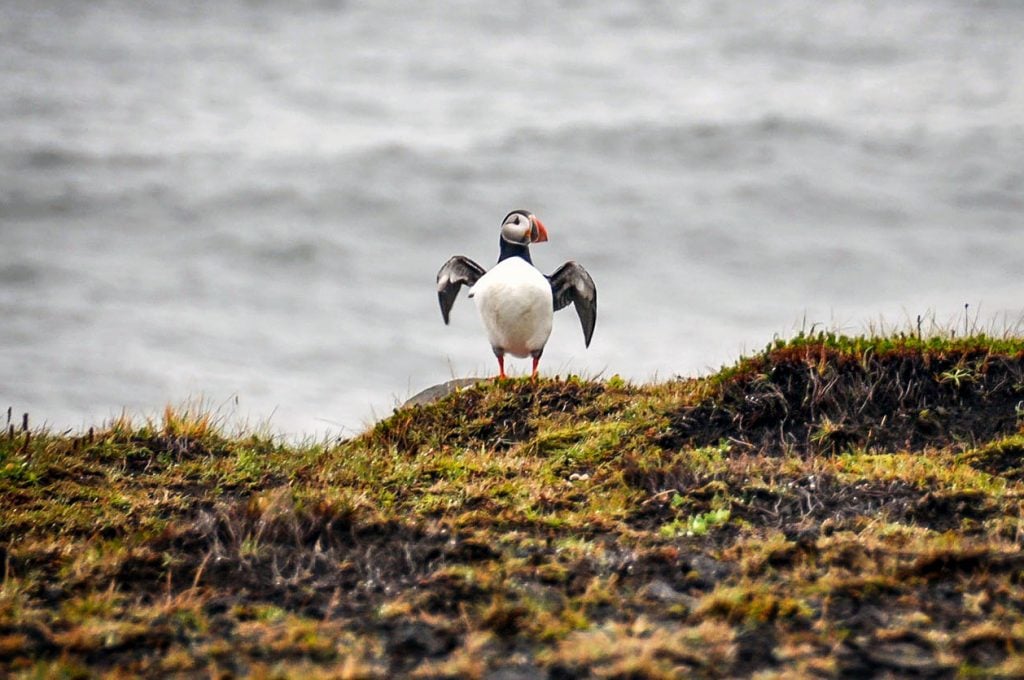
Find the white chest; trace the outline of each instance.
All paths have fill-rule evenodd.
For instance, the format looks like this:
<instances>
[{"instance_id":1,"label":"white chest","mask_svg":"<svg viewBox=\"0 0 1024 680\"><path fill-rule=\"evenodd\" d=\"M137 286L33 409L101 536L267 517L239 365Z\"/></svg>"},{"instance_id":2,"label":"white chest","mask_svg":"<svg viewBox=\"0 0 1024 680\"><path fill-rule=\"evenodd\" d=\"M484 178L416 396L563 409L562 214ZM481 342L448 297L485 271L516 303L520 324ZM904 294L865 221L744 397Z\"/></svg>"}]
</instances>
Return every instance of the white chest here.
<instances>
[{"instance_id":1,"label":"white chest","mask_svg":"<svg viewBox=\"0 0 1024 680\"><path fill-rule=\"evenodd\" d=\"M479 279L470 292L476 304L492 345L496 349L521 358L542 350L551 332L553 312L552 295L549 281L534 267L520 258L514 257L502 261Z\"/></svg>"}]
</instances>

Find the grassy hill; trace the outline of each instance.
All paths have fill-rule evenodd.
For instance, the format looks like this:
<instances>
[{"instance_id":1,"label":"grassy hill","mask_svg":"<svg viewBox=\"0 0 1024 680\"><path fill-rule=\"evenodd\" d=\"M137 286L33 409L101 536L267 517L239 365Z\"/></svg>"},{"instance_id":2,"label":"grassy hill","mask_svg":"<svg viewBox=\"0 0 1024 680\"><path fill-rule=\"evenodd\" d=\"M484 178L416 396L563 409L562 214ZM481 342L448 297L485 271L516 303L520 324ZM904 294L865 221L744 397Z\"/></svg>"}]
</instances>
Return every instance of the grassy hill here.
<instances>
[{"instance_id":1,"label":"grassy hill","mask_svg":"<svg viewBox=\"0 0 1024 680\"><path fill-rule=\"evenodd\" d=\"M404 408L355 439L289 444L266 433L226 434L208 413L168 410L161 423L121 420L77 435L25 429L17 416L0 436L0 674L77 677L111 673L331 677L626 678L696 676L1024 676L1024 339L977 336L963 339L855 338L819 335L780 342L711 376L638 386L617 379L483 382L430 405Z\"/></svg>"}]
</instances>

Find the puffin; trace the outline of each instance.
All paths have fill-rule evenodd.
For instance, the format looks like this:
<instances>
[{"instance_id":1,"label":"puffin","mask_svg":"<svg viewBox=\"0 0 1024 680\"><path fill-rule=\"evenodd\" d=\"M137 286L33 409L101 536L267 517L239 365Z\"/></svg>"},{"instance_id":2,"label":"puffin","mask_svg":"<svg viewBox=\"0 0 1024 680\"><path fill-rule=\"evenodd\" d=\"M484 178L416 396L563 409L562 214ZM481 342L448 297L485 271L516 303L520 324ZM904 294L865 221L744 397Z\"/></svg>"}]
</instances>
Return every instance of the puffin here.
<instances>
[{"instance_id":1,"label":"puffin","mask_svg":"<svg viewBox=\"0 0 1024 680\"><path fill-rule=\"evenodd\" d=\"M547 228L534 214L526 210L513 210L501 221L498 262L488 271L466 256L452 256L437 273L437 292L443 320L448 325L452 307L462 286L469 286L468 296L474 300L499 367L499 379L507 378L504 361L506 354L521 358L532 357L531 379L536 380L539 362L552 329L553 313L573 303L582 326L585 346L589 347L596 322L597 298L594 281L586 270L574 261L568 261L548 276L534 266L530 254L530 245L548 241Z\"/></svg>"}]
</instances>

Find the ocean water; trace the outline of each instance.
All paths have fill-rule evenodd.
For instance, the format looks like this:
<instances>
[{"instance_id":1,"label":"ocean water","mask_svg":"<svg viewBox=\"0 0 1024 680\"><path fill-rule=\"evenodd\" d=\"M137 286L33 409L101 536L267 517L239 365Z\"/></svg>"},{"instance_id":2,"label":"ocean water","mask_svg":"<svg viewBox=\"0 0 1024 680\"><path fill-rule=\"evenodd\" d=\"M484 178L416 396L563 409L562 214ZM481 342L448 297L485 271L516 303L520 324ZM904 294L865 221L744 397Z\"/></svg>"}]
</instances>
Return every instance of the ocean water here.
<instances>
[{"instance_id":1,"label":"ocean water","mask_svg":"<svg viewBox=\"0 0 1024 680\"><path fill-rule=\"evenodd\" d=\"M548 226L551 242L534 247L534 261L546 272L573 258L589 269L599 288L599 324L588 350L572 310L559 313L541 368L547 374L619 375L637 381L705 373L796 329L823 326L856 332L867 326L913 324L919 313L942 324L968 321L995 328L1020 327L1024 300L1024 2L915 0L897 3L844 0L541 3L197 2L5 0L0 11L0 404L57 428L86 429L124 411L142 418L199 398L225 416L291 435L356 432L418 390L455 376L490 375L497 369L471 301L458 300L450 327L442 324L434 289L435 271L452 254L466 254L488 267L496 258L498 222L512 208L532 209Z\"/></svg>"}]
</instances>

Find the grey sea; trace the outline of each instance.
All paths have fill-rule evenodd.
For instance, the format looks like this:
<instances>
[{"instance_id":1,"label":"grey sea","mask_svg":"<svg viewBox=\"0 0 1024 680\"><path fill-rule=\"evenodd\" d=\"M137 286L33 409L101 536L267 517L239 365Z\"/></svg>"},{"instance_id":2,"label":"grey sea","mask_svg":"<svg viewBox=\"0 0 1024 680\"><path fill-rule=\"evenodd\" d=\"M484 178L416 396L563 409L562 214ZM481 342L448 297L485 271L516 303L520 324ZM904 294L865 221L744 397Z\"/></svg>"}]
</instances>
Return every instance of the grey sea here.
<instances>
[{"instance_id":1,"label":"grey sea","mask_svg":"<svg viewBox=\"0 0 1024 680\"><path fill-rule=\"evenodd\" d=\"M497 369L471 301L458 300L450 327L442 324L434 288L435 271L453 253L493 263L500 220L512 208L532 209L548 226L551 242L534 248L534 261L548 273L569 258L584 264L597 282L601 302L594 342L586 351L574 313L561 311L540 368L546 374L620 375L635 382L704 373L802 328L863 329L934 323L1020 329L1024 301L1024 3L1014 0L614 2L196 2L5 0L0 6L0 406L31 414L33 423L80 430L118 415L157 416L165 405L199 400L222 416L293 436L356 432L420 389L456 377L491 375Z\"/></svg>"}]
</instances>

